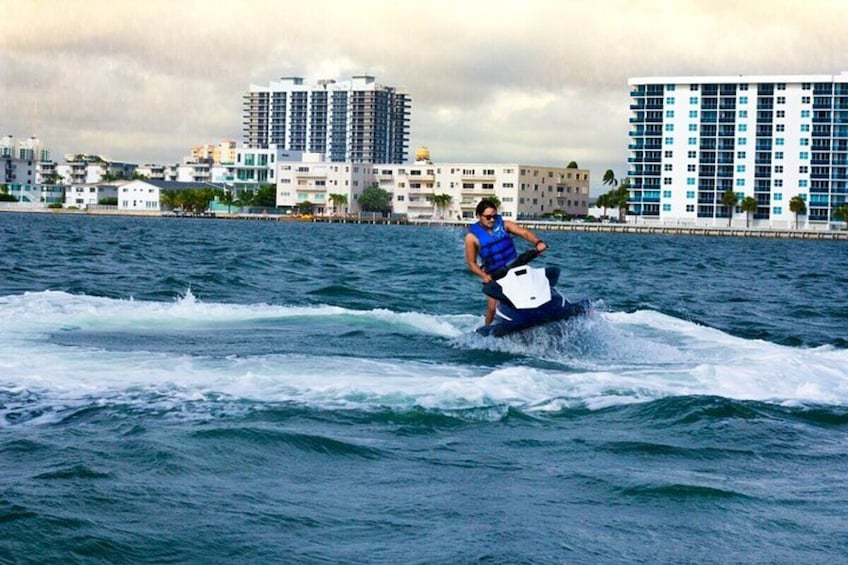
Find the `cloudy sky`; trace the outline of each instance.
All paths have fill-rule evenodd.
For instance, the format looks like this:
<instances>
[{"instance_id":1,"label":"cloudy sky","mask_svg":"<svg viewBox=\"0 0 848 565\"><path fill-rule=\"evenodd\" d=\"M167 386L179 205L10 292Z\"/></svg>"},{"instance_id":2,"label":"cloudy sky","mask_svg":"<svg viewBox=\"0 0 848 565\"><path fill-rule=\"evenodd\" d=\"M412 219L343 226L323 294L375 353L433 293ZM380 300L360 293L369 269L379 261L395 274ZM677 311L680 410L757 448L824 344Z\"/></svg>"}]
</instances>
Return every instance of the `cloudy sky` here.
<instances>
[{"instance_id":1,"label":"cloudy sky","mask_svg":"<svg viewBox=\"0 0 848 565\"><path fill-rule=\"evenodd\" d=\"M265 85L280 76L345 80L356 74L372 74L382 83L404 89L412 98L410 157L418 146L427 145L435 162L514 162L562 166L573 160L593 173L592 194L602 193L601 177L607 168L625 176L628 138L628 77L703 75L837 74L848 69L848 1L831 0L329 0L0 0L0 135L41 138L57 161L66 153L97 153L122 162L177 163L195 145L229 139L241 141L242 97L251 84Z\"/></svg>"}]
</instances>

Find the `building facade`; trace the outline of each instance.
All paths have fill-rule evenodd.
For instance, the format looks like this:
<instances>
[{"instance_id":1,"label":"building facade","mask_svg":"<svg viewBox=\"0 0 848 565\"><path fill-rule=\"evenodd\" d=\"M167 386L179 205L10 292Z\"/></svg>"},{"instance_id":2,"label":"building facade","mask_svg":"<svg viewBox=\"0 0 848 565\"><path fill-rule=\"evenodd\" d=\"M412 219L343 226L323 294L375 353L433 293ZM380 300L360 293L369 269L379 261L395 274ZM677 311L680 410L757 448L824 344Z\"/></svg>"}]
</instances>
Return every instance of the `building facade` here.
<instances>
[{"instance_id":1,"label":"building facade","mask_svg":"<svg viewBox=\"0 0 848 565\"><path fill-rule=\"evenodd\" d=\"M335 162L386 163L403 163L407 152L411 101L409 96L396 88L379 84L370 76L355 76L348 82L325 80L306 85L301 77L285 77L266 86L251 85L244 99L244 144L251 148L268 148L273 145L285 150L326 154L327 160Z\"/></svg>"},{"instance_id":2,"label":"building facade","mask_svg":"<svg viewBox=\"0 0 848 565\"><path fill-rule=\"evenodd\" d=\"M782 228L794 226L797 218L805 228L828 229L835 208L845 203L848 195L848 72L840 75L630 78L631 107L628 178L632 181L627 212L644 222L703 225L733 225ZM797 195L806 203L806 213L797 217L790 209L790 200ZM745 196L755 198L757 206L749 219L739 207ZM738 203L732 211L722 204L722 196L728 189L736 194Z\"/></svg>"},{"instance_id":3,"label":"building facade","mask_svg":"<svg viewBox=\"0 0 848 565\"><path fill-rule=\"evenodd\" d=\"M557 214L572 216L586 216L588 209L590 177L589 170L519 164L451 163L432 163L425 152L418 161L409 164L332 163L319 160L283 163L278 168L277 207L294 208L307 201L314 206L315 214L359 212L358 197L367 188L375 185L390 194L393 213L405 215L409 218L474 219L476 205L482 198L495 196L501 203L499 211L508 219L519 220ZM334 194L343 196L345 204L339 207L331 202Z\"/></svg>"}]
</instances>

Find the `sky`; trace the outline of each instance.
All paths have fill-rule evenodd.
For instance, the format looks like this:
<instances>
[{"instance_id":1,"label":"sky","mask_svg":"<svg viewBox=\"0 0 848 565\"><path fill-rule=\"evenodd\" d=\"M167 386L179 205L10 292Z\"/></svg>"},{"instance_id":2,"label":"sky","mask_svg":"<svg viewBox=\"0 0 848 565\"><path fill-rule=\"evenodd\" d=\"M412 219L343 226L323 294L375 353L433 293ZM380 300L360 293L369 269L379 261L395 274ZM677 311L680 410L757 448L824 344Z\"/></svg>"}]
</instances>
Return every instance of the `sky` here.
<instances>
[{"instance_id":1,"label":"sky","mask_svg":"<svg viewBox=\"0 0 848 565\"><path fill-rule=\"evenodd\" d=\"M412 101L408 160L419 146L428 146L433 162L518 163L564 167L572 161L591 172L593 196L605 191L601 177L611 168L619 179L627 175L630 77L714 75L833 75L848 70L848 3L843 0L429 0L0 0L0 134L19 138L38 137L60 163L65 153L94 153L122 162L172 164L183 160L193 146L232 139L242 143L242 98L252 84L265 86L282 76L301 76L309 83L321 79L349 80L353 75L370 74L380 83L406 91Z\"/></svg>"}]
</instances>

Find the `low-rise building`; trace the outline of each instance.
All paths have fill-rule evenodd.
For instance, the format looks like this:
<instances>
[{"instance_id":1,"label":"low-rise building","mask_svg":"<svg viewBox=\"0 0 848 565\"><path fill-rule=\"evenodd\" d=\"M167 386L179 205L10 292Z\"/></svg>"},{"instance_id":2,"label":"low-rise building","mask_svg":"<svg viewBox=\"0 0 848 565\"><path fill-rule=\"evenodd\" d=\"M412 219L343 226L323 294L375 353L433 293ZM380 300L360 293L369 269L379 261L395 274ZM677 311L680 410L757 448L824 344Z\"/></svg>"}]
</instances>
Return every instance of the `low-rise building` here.
<instances>
[{"instance_id":1,"label":"low-rise building","mask_svg":"<svg viewBox=\"0 0 848 565\"><path fill-rule=\"evenodd\" d=\"M587 169L530 165L515 163L432 163L425 147L418 151L414 164L331 163L318 159L307 161L281 163L278 168L277 189L277 207L296 208L306 202L314 205L314 214L361 212L358 202L359 195L368 187L377 186L390 194L393 213L415 218L474 219L476 204L484 197L495 197L501 203L500 210L505 217L517 220L560 214L570 216L585 216L588 210L590 175ZM332 204L333 200L345 200L343 210Z\"/></svg>"}]
</instances>

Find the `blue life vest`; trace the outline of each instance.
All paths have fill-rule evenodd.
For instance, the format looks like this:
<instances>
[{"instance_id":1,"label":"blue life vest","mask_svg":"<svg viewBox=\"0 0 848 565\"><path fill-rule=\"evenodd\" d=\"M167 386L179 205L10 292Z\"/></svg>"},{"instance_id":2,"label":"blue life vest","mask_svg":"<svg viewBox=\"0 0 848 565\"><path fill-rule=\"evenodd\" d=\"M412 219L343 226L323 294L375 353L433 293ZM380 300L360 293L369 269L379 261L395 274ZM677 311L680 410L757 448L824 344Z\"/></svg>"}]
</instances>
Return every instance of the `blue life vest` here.
<instances>
[{"instance_id":1,"label":"blue life vest","mask_svg":"<svg viewBox=\"0 0 848 565\"><path fill-rule=\"evenodd\" d=\"M482 267L487 272L491 273L505 266L512 261L517 258L517 252L510 235L506 228L502 217L499 213L495 219L491 234L478 222L469 226L469 231L478 238L480 246L480 257L483 263Z\"/></svg>"}]
</instances>

